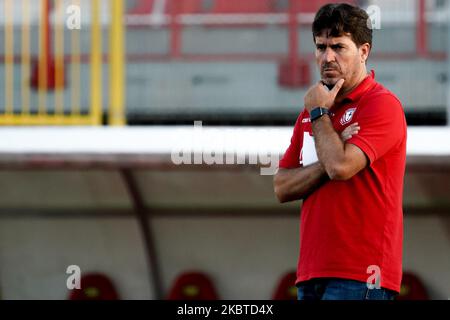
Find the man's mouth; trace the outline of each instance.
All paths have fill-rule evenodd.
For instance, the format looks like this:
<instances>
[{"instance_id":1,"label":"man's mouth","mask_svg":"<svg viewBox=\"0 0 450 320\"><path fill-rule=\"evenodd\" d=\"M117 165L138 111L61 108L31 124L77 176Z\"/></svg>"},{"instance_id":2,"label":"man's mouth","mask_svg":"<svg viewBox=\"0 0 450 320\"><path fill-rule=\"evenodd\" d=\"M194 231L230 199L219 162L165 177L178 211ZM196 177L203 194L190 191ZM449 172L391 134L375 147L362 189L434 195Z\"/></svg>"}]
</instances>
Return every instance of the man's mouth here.
<instances>
[{"instance_id":1,"label":"man's mouth","mask_svg":"<svg viewBox=\"0 0 450 320\"><path fill-rule=\"evenodd\" d=\"M331 64L327 63L329 64L324 64L322 67L322 73L338 73L340 72L340 68L336 65Z\"/></svg>"},{"instance_id":2,"label":"man's mouth","mask_svg":"<svg viewBox=\"0 0 450 320\"><path fill-rule=\"evenodd\" d=\"M322 77L327 78L335 78L339 76L340 74L340 72L338 70L334 69L324 69L322 73Z\"/></svg>"}]
</instances>

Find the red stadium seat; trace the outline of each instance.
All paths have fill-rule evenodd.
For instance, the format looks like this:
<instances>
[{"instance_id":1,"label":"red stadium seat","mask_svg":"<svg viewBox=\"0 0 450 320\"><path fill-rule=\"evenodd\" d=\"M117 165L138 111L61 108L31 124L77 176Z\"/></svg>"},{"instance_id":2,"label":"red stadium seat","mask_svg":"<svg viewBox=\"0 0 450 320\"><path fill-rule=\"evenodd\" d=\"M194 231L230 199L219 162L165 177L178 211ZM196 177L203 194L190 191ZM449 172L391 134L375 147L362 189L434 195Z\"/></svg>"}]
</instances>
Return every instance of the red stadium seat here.
<instances>
[{"instance_id":1,"label":"red stadium seat","mask_svg":"<svg viewBox=\"0 0 450 320\"><path fill-rule=\"evenodd\" d=\"M297 63L298 64L293 66L290 60L281 61L278 67L278 82L279 86L289 88L297 88L306 87L311 84L311 74L309 62L305 60L300 59Z\"/></svg>"},{"instance_id":2,"label":"red stadium seat","mask_svg":"<svg viewBox=\"0 0 450 320\"><path fill-rule=\"evenodd\" d=\"M212 281L209 276L204 273L196 271L186 272L179 275L176 279L168 295L167 300L215 300L219 299L218 295Z\"/></svg>"},{"instance_id":3,"label":"red stadium seat","mask_svg":"<svg viewBox=\"0 0 450 320\"><path fill-rule=\"evenodd\" d=\"M296 277L296 273L297 272L293 271L292 272L288 272L283 275L280 280L273 294L272 299L275 300L296 300L297 298L297 288L295 285Z\"/></svg>"},{"instance_id":4,"label":"red stadium seat","mask_svg":"<svg viewBox=\"0 0 450 320\"><path fill-rule=\"evenodd\" d=\"M134 14L141 15L150 14L152 11L154 3L155 0L137 0L134 7L128 10L128 14Z\"/></svg>"},{"instance_id":5,"label":"red stadium seat","mask_svg":"<svg viewBox=\"0 0 450 320\"><path fill-rule=\"evenodd\" d=\"M355 5L357 1L358 0L349 0L345 1L341 0L316 0L314 1L296 1L295 0L294 5L297 11L304 13L316 13L320 7L321 7L326 4L331 3L347 3Z\"/></svg>"},{"instance_id":6,"label":"red stadium seat","mask_svg":"<svg viewBox=\"0 0 450 320\"><path fill-rule=\"evenodd\" d=\"M271 0L247 0L243 1L229 0L215 0L213 11L216 13L269 13L273 11L275 1Z\"/></svg>"},{"instance_id":7,"label":"red stadium seat","mask_svg":"<svg viewBox=\"0 0 450 320\"><path fill-rule=\"evenodd\" d=\"M202 0L184 0L182 1L176 0L176 6L177 13L181 14L194 13L199 13L203 11L202 4ZM129 10L128 9L128 14L147 15L152 13L156 2L155 0L137 0L135 6ZM164 8L163 13L167 14L171 12L173 3L175 5L175 1L166 0Z\"/></svg>"},{"instance_id":8,"label":"red stadium seat","mask_svg":"<svg viewBox=\"0 0 450 320\"><path fill-rule=\"evenodd\" d=\"M278 11L277 6L279 3L275 0L209 0L210 2L208 7L211 7L211 13L270 13ZM204 0L166 0L165 5L164 12L167 13L171 12L172 5L176 3L178 13L186 14L191 13L201 13L209 10L204 7L209 4ZM358 0L349 0L345 1L339 0L316 0L314 1L294 1L294 5L298 11L308 13L314 13L324 4L336 2L344 2L352 4L356 4ZM146 15L151 13L155 4L155 0L136 0L135 6L127 11L130 14ZM288 2L286 2L285 9L286 11L288 7Z\"/></svg>"},{"instance_id":9,"label":"red stadium seat","mask_svg":"<svg viewBox=\"0 0 450 320\"><path fill-rule=\"evenodd\" d=\"M73 289L70 293L69 300L116 300L120 299L115 287L111 279L105 275L100 273L92 273L81 276L81 289Z\"/></svg>"},{"instance_id":10,"label":"red stadium seat","mask_svg":"<svg viewBox=\"0 0 450 320\"><path fill-rule=\"evenodd\" d=\"M411 272L404 272L403 274L400 293L395 300L430 300L426 289L422 281L419 276Z\"/></svg>"},{"instance_id":11,"label":"red stadium seat","mask_svg":"<svg viewBox=\"0 0 450 320\"><path fill-rule=\"evenodd\" d=\"M188 14L199 13L203 13L203 1L201 0L190 0L176 1L178 2L171 0L173 1L168 1L167 5L167 9L166 12L168 13L172 12L173 5L176 5L176 12L179 14Z\"/></svg>"}]
</instances>

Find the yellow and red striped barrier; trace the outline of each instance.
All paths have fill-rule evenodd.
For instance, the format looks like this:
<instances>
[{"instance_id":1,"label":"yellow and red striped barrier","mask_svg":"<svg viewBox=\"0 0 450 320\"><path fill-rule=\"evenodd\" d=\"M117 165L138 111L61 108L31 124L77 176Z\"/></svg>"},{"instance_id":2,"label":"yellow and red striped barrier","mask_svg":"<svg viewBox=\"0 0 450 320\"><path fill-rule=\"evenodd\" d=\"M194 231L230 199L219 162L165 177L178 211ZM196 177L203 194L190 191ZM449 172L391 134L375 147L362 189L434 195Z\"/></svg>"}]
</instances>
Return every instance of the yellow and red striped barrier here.
<instances>
[{"instance_id":1,"label":"yellow and red striped barrier","mask_svg":"<svg viewBox=\"0 0 450 320\"><path fill-rule=\"evenodd\" d=\"M101 18L101 0L84 1L80 4L81 0L40 0L38 24L39 34L39 52L37 58L31 55L31 30L32 25L31 8L33 0L4 0L4 64L4 106L0 114L0 125L101 125L103 116L102 76L103 62L102 44L103 40ZM123 21L124 9L123 0L108 1L110 11L109 26L110 46L108 54L110 87L108 91L111 102L108 111L110 125L125 125L124 92L124 25ZM89 27L90 33L90 50L87 61L82 61L80 43L80 30L77 28L69 30L66 25L67 5L79 7L81 12L89 5L90 17ZM81 63L89 63L89 106L81 106L82 89L81 84ZM16 57L14 31L20 23L20 58ZM14 70L20 62L20 88L18 88ZM70 52L65 52L65 38L70 33ZM15 21L15 10L20 10L20 21ZM54 108L50 110L50 96L53 96ZM15 99L15 93L20 93L21 99ZM53 12L53 25L49 22ZM70 106L65 106L65 102L70 101ZM38 106L32 109L32 105Z\"/></svg>"}]
</instances>

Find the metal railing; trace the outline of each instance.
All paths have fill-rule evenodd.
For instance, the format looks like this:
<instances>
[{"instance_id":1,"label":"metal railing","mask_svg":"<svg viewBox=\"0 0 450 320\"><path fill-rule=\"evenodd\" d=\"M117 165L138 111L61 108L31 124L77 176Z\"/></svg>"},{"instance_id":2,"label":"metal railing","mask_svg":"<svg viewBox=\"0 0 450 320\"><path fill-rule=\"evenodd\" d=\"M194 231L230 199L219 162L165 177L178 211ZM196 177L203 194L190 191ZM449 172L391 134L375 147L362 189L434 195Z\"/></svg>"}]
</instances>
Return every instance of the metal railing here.
<instances>
[{"instance_id":1,"label":"metal railing","mask_svg":"<svg viewBox=\"0 0 450 320\"><path fill-rule=\"evenodd\" d=\"M167 29L169 36L169 46L167 52L163 54L148 54L141 60L179 59L200 61L208 60L245 59L265 58L272 59L279 59L282 54L274 54L270 55L256 53L246 54L193 54L183 52L183 30L192 27L217 28L232 28L236 26L249 27L259 26L263 27L274 26L285 28L289 31L289 55L298 55L298 28L301 26L309 28L314 18L315 12L303 12L300 4L307 2L302 0L284 0L285 8L267 12L246 13L205 11L199 10L183 10L182 1L174 0L154 0L152 9L146 14L130 12L126 16L127 26L146 26ZM414 50L410 52L400 53L393 52L376 54L379 58L392 59L401 59L413 57L441 60L445 59L445 52L431 52L429 46L429 31L430 23L446 23L446 15L438 11L428 12L426 6L426 0L414 0L410 2L411 8L406 12L383 12L383 25L394 26L410 25L415 36L415 43ZM228 3L244 4L241 0L228 0ZM150 0L139 0L137 4L147 2ZM337 0L330 0L329 2L342 2ZM269 4L270 0L260 0L265 1ZM211 0L212 5L216 2Z\"/></svg>"},{"instance_id":2,"label":"metal railing","mask_svg":"<svg viewBox=\"0 0 450 320\"><path fill-rule=\"evenodd\" d=\"M70 7L77 9L73 13L74 19L79 21L83 9L80 5L80 0L73 0L69 2L62 0L41 0L37 1L23 0L19 1L3 0L4 24L4 73L3 77L4 87L4 106L0 113L0 125L101 125L103 121L102 69L104 61L109 62L109 93L108 124L113 125L125 125L124 98L124 27L123 23L124 5L123 0L112 0L108 1L110 10L109 25L109 51L107 56L103 58L102 49L104 38L102 33L101 10L101 0L94 0L83 2L84 6L89 5L90 19L89 23L90 39L90 51L86 62L89 66L89 106L80 106L82 80L80 74L81 62L80 33L81 25L69 29ZM31 28L35 26L39 33L38 50L37 56L31 55ZM30 12L38 1L38 18L33 21ZM66 37L70 33L70 52L65 54ZM17 51L16 38L20 32L20 55ZM20 90L20 99L14 94ZM50 101L54 107L49 109ZM20 67L20 74L15 72ZM64 105L70 100L70 105ZM66 99L69 93L70 99Z\"/></svg>"}]
</instances>

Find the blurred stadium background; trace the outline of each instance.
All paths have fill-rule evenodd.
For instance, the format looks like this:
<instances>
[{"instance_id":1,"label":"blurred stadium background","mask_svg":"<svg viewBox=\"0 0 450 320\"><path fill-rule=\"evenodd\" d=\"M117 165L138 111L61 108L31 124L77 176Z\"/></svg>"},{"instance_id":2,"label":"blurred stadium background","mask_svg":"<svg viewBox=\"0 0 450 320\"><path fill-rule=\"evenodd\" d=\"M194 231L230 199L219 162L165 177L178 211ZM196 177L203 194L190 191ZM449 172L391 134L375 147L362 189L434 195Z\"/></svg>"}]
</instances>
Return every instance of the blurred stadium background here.
<instances>
[{"instance_id":1,"label":"blurred stadium background","mask_svg":"<svg viewBox=\"0 0 450 320\"><path fill-rule=\"evenodd\" d=\"M108 298L135 299L192 298L254 299L291 298L290 273L297 267L299 202L279 206L272 191L272 175L261 175L258 164L214 165L174 165L170 153L179 145L189 144L195 120L203 121L203 136L212 140L217 132L225 134L225 140L238 136L236 154L250 157L256 145L281 154L287 146L307 88L319 78L314 62L310 24L319 6L332 1L267 0L0 0L0 239L0 299L33 299ZM408 157L404 196L404 270L407 275L402 295L409 298L450 299L450 58L450 0L356 0L347 2L379 10L380 29L374 31L374 46L369 63L379 80L402 99L408 123ZM88 289L70 291L66 286L67 266L79 265L82 276L92 276ZM102 276L107 276L115 288L108 287ZM78 6L80 15L80 29L76 28ZM215 149L214 141L205 148Z\"/></svg>"}]
</instances>

